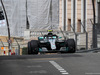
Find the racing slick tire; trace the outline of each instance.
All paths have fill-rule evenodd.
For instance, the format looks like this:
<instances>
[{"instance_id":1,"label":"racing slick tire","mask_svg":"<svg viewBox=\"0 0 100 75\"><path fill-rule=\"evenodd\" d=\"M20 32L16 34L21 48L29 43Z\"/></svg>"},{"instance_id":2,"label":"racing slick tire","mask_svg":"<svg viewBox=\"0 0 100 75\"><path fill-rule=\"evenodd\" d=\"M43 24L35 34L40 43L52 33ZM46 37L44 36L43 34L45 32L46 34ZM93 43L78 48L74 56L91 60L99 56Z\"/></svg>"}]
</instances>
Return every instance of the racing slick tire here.
<instances>
[{"instance_id":1,"label":"racing slick tire","mask_svg":"<svg viewBox=\"0 0 100 75\"><path fill-rule=\"evenodd\" d=\"M32 54L38 54L39 50L39 44L38 40L33 40L30 42Z\"/></svg>"},{"instance_id":2,"label":"racing slick tire","mask_svg":"<svg viewBox=\"0 0 100 75\"><path fill-rule=\"evenodd\" d=\"M76 47L74 39L68 39L67 42L68 49L68 53L75 53L76 51Z\"/></svg>"},{"instance_id":3,"label":"racing slick tire","mask_svg":"<svg viewBox=\"0 0 100 75\"><path fill-rule=\"evenodd\" d=\"M28 54L32 54L31 45L29 41L28 44Z\"/></svg>"}]
</instances>

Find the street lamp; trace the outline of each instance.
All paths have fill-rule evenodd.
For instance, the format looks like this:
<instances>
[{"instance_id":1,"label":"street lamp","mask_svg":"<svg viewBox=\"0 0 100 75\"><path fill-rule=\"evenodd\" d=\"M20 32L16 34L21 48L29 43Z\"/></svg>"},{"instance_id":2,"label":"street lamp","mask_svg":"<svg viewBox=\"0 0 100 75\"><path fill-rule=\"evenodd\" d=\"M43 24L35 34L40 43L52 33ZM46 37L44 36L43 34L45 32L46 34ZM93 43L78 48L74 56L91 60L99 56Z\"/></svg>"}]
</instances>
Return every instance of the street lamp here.
<instances>
[{"instance_id":1,"label":"street lamp","mask_svg":"<svg viewBox=\"0 0 100 75\"><path fill-rule=\"evenodd\" d=\"M1 2L1 3L4 13L6 20L8 32L8 41L9 51L9 55L11 55L11 42L10 35L10 31L8 19L4 5L2 0L0 0Z\"/></svg>"}]
</instances>

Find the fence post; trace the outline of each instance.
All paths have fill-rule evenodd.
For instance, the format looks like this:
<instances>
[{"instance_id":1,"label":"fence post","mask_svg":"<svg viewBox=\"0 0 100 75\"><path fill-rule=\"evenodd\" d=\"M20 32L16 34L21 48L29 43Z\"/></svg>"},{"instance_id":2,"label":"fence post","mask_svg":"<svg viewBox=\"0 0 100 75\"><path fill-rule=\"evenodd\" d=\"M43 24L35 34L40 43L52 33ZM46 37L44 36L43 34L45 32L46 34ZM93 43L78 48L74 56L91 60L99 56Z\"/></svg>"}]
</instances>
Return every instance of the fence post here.
<instances>
[{"instance_id":1,"label":"fence post","mask_svg":"<svg viewBox=\"0 0 100 75\"><path fill-rule=\"evenodd\" d=\"M8 43L9 51L9 55L11 55L11 41L10 43L11 39L10 34L10 29L8 19L6 11L2 0L0 0L3 10L5 17L7 25L8 33Z\"/></svg>"},{"instance_id":2,"label":"fence post","mask_svg":"<svg viewBox=\"0 0 100 75\"><path fill-rule=\"evenodd\" d=\"M86 32L86 50L88 50L88 32Z\"/></svg>"},{"instance_id":3,"label":"fence post","mask_svg":"<svg viewBox=\"0 0 100 75\"><path fill-rule=\"evenodd\" d=\"M75 42L76 46L76 51L77 49L77 34L75 32L75 38L76 44Z\"/></svg>"},{"instance_id":4,"label":"fence post","mask_svg":"<svg viewBox=\"0 0 100 75\"><path fill-rule=\"evenodd\" d=\"M18 47L18 55L20 55L20 46L16 38L14 38L17 43Z\"/></svg>"}]
</instances>

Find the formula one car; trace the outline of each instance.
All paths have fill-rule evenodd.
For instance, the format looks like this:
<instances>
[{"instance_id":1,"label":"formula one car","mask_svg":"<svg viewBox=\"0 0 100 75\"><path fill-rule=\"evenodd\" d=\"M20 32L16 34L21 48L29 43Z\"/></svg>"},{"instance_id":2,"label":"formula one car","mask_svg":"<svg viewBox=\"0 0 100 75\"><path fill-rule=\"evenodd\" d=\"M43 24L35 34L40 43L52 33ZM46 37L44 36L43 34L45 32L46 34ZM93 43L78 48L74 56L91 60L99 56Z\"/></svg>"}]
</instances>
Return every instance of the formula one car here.
<instances>
[{"instance_id":1,"label":"formula one car","mask_svg":"<svg viewBox=\"0 0 100 75\"><path fill-rule=\"evenodd\" d=\"M66 39L62 40L59 40L63 37L59 37L51 32L53 31L51 30L48 31L50 32L46 35L39 37L38 36L38 40L32 40L28 42L28 54L38 54L38 52L43 52L50 53L55 52L68 53L75 53L76 49L75 43L74 39L70 39L64 40Z\"/></svg>"}]
</instances>

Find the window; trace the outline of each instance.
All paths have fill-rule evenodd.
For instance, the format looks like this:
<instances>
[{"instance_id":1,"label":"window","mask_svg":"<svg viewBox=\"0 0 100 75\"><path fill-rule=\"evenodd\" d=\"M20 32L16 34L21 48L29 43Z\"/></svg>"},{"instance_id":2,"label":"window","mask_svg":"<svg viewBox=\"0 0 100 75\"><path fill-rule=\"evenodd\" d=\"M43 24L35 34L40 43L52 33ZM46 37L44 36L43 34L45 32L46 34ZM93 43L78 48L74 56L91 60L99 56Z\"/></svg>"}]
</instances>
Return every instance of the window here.
<instances>
[{"instance_id":1,"label":"window","mask_svg":"<svg viewBox=\"0 0 100 75\"><path fill-rule=\"evenodd\" d=\"M81 20L78 20L77 27L77 32L81 32Z\"/></svg>"},{"instance_id":2,"label":"window","mask_svg":"<svg viewBox=\"0 0 100 75\"><path fill-rule=\"evenodd\" d=\"M71 19L68 19L68 31L71 31Z\"/></svg>"}]
</instances>

